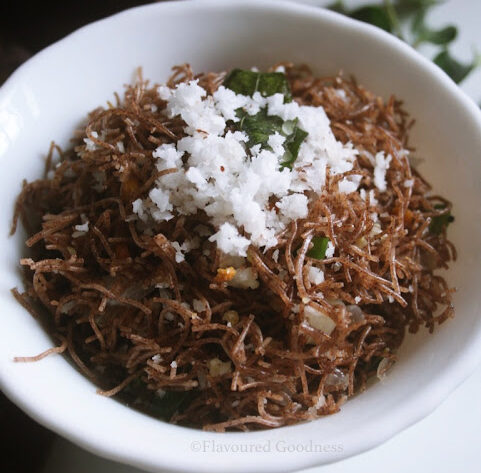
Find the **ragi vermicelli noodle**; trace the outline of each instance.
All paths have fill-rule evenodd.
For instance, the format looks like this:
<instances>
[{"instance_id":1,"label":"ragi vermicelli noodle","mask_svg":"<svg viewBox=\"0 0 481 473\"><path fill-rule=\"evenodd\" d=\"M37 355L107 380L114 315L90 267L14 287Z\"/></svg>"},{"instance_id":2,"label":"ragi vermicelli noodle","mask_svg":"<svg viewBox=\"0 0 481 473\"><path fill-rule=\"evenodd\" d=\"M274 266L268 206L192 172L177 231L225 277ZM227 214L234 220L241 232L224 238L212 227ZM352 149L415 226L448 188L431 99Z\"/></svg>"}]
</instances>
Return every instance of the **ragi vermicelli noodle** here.
<instances>
[{"instance_id":1,"label":"ragi vermicelli noodle","mask_svg":"<svg viewBox=\"0 0 481 473\"><path fill-rule=\"evenodd\" d=\"M302 217L281 220L291 210L270 194L266 202L273 222L265 231L276 231L275 238L257 245L243 225L237 225L235 239L216 239L219 223L202 203L190 210L160 202L163 183L171 182L171 199L192 197L201 184L185 197L188 182L175 185L182 166L187 166L188 152L177 158L177 167L159 167L156 149L173 150L189 130L180 114L169 113L166 95L140 78L115 103L91 112L86 126L75 135L73 148L64 151L52 144L43 179L25 184L17 202L14 226L20 216L29 237L26 243L31 252L21 262L25 269L25 293L12 292L33 315L40 317L59 346L49 352L67 352L82 372L100 386L103 394L119 397L133 406L179 424L221 431L277 427L337 412L348 397L364 389L370 376L383 376L407 330L414 333L423 326L430 330L453 315L451 291L442 277L433 273L455 258L455 249L446 237L446 226L452 219L448 200L430 193L430 186L410 164L408 138L409 118L394 97L385 102L344 76L315 78L307 67L283 66L294 104L322 107L330 121L330 129L347 155L356 150L346 172L327 165L319 191L305 190L309 202ZM227 121L227 134L245 131L250 147L255 136L264 149L274 149L275 142L263 140L256 126L279 130L286 153L281 164L285 173L295 173L309 138L298 121L270 117L263 111ZM177 67L166 86L173 90L194 80L211 96L225 80L225 73L193 74L188 65ZM245 248L226 251L227 245L237 238ZM354 189L345 188L347 182L354 182ZM191 136L205 131L190 130ZM36 360L44 355L19 360Z\"/></svg>"}]
</instances>

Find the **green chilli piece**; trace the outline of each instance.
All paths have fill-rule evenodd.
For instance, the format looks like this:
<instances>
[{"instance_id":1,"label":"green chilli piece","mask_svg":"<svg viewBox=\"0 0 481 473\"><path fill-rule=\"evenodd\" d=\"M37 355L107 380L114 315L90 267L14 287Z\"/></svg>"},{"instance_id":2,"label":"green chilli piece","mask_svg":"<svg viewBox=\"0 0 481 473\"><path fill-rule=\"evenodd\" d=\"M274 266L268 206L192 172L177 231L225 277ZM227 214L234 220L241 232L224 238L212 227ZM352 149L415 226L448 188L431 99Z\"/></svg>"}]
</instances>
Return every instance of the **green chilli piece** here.
<instances>
[{"instance_id":1,"label":"green chilli piece","mask_svg":"<svg viewBox=\"0 0 481 473\"><path fill-rule=\"evenodd\" d=\"M306 254L306 256L316 259L321 260L325 258L326 253L329 241L330 240L326 237L314 236L311 242L313 246Z\"/></svg>"}]
</instances>

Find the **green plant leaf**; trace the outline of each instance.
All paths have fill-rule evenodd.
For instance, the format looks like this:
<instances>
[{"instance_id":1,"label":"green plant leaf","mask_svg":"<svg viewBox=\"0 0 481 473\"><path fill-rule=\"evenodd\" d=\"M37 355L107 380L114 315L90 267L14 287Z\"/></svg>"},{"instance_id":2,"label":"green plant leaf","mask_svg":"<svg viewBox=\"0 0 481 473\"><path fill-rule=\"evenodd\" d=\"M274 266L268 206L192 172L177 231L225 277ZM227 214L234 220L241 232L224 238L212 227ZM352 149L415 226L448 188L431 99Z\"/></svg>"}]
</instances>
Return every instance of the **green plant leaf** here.
<instances>
[{"instance_id":1,"label":"green plant leaf","mask_svg":"<svg viewBox=\"0 0 481 473\"><path fill-rule=\"evenodd\" d=\"M237 129L246 133L249 138L247 146L251 147L258 145L265 149L269 149L268 142L270 136L278 133L285 137L284 148L285 152L280 164L281 168L287 168L291 169L294 162L297 158L300 146L308 134L297 126L298 119L285 121L278 116L268 115L266 107L254 115L249 115L244 109L239 109L235 112L240 120L232 125ZM252 96L257 91L266 97L279 93L283 94L285 103L292 101L290 86L284 73L264 73L238 69L234 69L228 74L223 83L225 87L231 89L237 94Z\"/></svg>"},{"instance_id":2,"label":"green plant leaf","mask_svg":"<svg viewBox=\"0 0 481 473\"><path fill-rule=\"evenodd\" d=\"M260 144L262 148L266 148L270 136L276 133L281 133L284 121L280 117L267 114L267 110L264 108L254 115L249 115L244 109L237 109L237 115L241 120L235 124L239 131L244 131L249 136L248 147L251 147Z\"/></svg>"},{"instance_id":3,"label":"green plant leaf","mask_svg":"<svg viewBox=\"0 0 481 473\"><path fill-rule=\"evenodd\" d=\"M223 84L226 88L233 90L237 94L251 96L258 91L261 95L265 97L280 93L284 95L284 101L288 102L292 101L290 87L285 74L278 72L272 72L262 73L249 70L234 69L225 77Z\"/></svg>"},{"instance_id":4,"label":"green plant leaf","mask_svg":"<svg viewBox=\"0 0 481 473\"><path fill-rule=\"evenodd\" d=\"M280 117L267 114L267 110L264 108L254 115L250 115L242 109L237 110L237 115L241 120L233 125L240 131L244 131L249 136L249 140L246 146L251 147L260 144L263 149L269 149L268 142L270 136L275 134L276 132L285 137L284 147L285 153L280 164L281 168L287 168L292 169L293 164L297 158L300 146L305 138L307 137L308 133L298 127L298 119L293 120L283 121Z\"/></svg>"},{"instance_id":5,"label":"green plant leaf","mask_svg":"<svg viewBox=\"0 0 481 473\"><path fill-rule=\"evenodd\" d=\"M298 155L299 149L304 139L308 136L307 132L301 129L296 126L293 133L292 133L286 137L286 141L284 143L285 153L283 159L281 163L281 168L288 168L292 170L292 167Z\"/></svg>"},{"instance_id":6,"label":"green plant leaf","mask_svg":"<svg viewBox=\"0 0 481 473\"><path fill-rule=\"evenodd\" d=\"M424 42L445 46L456 38L458 31L456 27L452 25L449 25L443 28L436 30L428 27L425 21L425 11L421 10L416 15L411 26L411 29L415 37L414 45L415 47Z\"/></svg>"},{"instance_id":7,"label":"green plant leaf","mask_svg":"<svg viewBox=\"0 0 481 473\"><path fill-rule=\"evenodd\" d=\"M481 56L478 54L476 54L472 62L468 64L460 62L451 56L447 49L443 49L432 61L441 68L455 83L459 83L463 81L473 70L481 64Z\"/></svg>"},{"instance_id":8,"label":"green plant leaf","mask_svg":"<svg viewBox=\"0 0 481 473\"><path fill-rule=\"evenodd\" d=\"M446 47L457 37L458 29L452 24L439 29L432 29L425 23L425 18L432 8L442 3L442 0L382 0L378 4L372 3L356 9L348 9L342 0L337 0L327 8L332 10L379 27L395 35L404 41L402 25L411 23L411 28L414 38L411 45L415 47L420 44L428 42L443 47L443 50L432 60L441 68L458 84L465 78L481 63L481 57L477 54L470 64L464 64L451 57Z\"/></svg>"},{"instance_id":9,"label":"green plant leaf","mask_svg":"<svg viewBox=\"0 0 481 473\"><path fill-rule=\"evenodd\" d=\"M450 25L438 30L425 30L423 33L423 41L439 45L445 45L453 41L457 36L458 31L456 27L452 25Z\"/></svg>"},{"instance_id":10,"label":"green plant leaf","mask_svg":"<svg viewBox=\"0 0 481 473\"><path fill-rule=\"evenodd\" d=\"M332 11L346 15L348 15L348 11L345 6L343 1L342 0L338 0L331 4L326 7L326 8Z\"/></svg>"},{"instance_id":11,"label":"green plant leaf","mask_svg":"<svg viewBox=\"0 0 481 473\"><path fill-rule=\"evenodd\" d=\"M393 5L396 11L399 18L404 20L404 19L420 12L426 13L428 10L437 5L440 4L440 0L397 0Z\"/></svg>"},{"instance_id":12,"label":"green plant leaf","mask_svg":"<svg viewBox=\"0 0 481 473\"><path fill-rule=\"evenodd\" d=\"M306 254L306 256L320 260L325 258L326 253L329 241L330 240L326 237L314 236L311 242L313 246L311 248Z\"/></svg>"},{"instance_id":13,"label":"green plant leaf","mask_svg":"<svg viewBox=\"0 0 481 473\"><path fill-rule=\"evenodd\" d=\"M448 225L454 221L454 215L453 217L449 211L447 213L440 215L432 217L432 219L430 223L429 228L430 233L437 235L441 234ZM446 208L444 204L436 204L433 208L440 210Z\"/></svg>"},{"instance_id":14,"label":"green plant leaf","mask_svg":"<svg viewBox=\"0 0 481 473\"><path fill-rule=\"evenodd\" d=\"M349 15L350 17L378 27L388 32L393 33L394 25L391 17L387 11L383 6L373 5L366 5L350 12Z\"/></svg>"}]
</instances>

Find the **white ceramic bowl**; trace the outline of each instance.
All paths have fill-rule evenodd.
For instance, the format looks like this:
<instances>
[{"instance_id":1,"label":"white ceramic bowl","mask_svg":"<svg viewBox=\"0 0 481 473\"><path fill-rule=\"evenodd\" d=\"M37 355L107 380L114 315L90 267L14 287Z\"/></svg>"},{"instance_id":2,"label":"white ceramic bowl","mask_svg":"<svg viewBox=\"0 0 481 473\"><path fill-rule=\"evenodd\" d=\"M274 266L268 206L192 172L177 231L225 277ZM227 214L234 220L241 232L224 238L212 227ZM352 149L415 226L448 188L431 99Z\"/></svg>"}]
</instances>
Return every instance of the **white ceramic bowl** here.
<instances>
[{"instance_id":1,"label":"white ceramic bowl","mask_svg":"<svg viewBox=\"0 0 481 473\"><path fill-rule=\"evenodd\" d=\"M152 471L168 470L206 472L284 472L335 461L373 447L430 413L472 371L481 359L480 276L481 211L481 114L475 105L436 67L402 43L382 31L320 9L279 2L214 0L202 2L163 3L134 9L85 27L37 55L15 72L0 91L0 155L4 166L0 178L1 213L0 292L2 331L0 337L0 382L5 393L36 420L94 453ZM455 319L441 326L433 336L422 332L406 341L399 353L400 360L387 379L349 401L338 414L310 423L263 432L218 434L201 432L160 422L95 393L95 387L59 355L31 364L14 364L11 359L17 355L34 355L52 345L36 321L14 301L8 289L21 284L16 264L22 247L20 235L7 239L12 206L23 178L33 179L41 174L42 160L52 138L65 146L72 131L90 109L104 102L133 78L134 68L142 66L146 77L158 82L166 78L172 65L190 61L196 71L220 70L236 66L267 66L281 60L310 64L318 74L332 74L341 69L357 78L366 87L386 97L395 92L417 120L411 140L425 160L421 169L438 190L453 201L456 221L449 232L459 251L459 259L447 275L449 282L457 287Z\"/></svg>"}]
</instances>

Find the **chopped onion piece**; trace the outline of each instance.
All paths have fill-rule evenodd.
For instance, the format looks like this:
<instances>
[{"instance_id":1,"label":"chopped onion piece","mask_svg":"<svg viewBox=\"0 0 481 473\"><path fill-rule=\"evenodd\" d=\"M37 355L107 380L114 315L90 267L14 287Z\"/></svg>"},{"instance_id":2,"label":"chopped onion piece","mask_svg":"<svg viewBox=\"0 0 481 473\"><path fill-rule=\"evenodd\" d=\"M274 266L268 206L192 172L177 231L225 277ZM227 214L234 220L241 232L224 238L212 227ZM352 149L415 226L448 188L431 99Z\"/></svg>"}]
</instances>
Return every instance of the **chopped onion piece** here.
<instances>
[{"instance_id":1,"label":"chopped onion piece","mask_svg":"<svg viewBox=\"0 0 481 473\"><path fill-rule=\"evenodd\" d=\"M338 368L335 368L334 371L327 376L325 384L328 386L336 386L336 387L340 386L345 389L348 385L349 381L348 376L344 373Z\"/></svg>"},{"instance_id":2,"label":"chopped onion piece","mask_svg":"<svg viewBox=\"0 0 481 473\"><path fill-rule=\"evenodd\" d=\"M349 305L345 307L349 313L350 314L352 323L355 324L361 322L365 319L363 311L361 310L359 306L355 305Z\"/></svg>"},{"instance_id":3,"label":"chopped onion piece","mask_svg":"<svg viewBox=\"0 0 481 473\"><path fill-rule=\"evenodd\" d=\"M247 268L243 268L237 269L235 274L233 278L228 282L228 285L240 289L257 289L259 286L258 275L256 270L252 266Z\"/></svg>"},{"instance_id":4,"label":"chopped onion piece","mask_svg":"<svg viewBox=\"0 0 481 473\"><path fill-rule=\"evenodd\" d=\"M304 307L304 315L309 324L312 327L323 332L329 336L333 331L336 326L336 324L330 317L320 310L316 309L309 305Z\"/></svg>"},{"instance_id":5,"label":"chopped onion piece","mask_svg":"<svg viewBox=\"0 0 481 473\"><path fill-rule=\"evenodd\" d=\"M218 358L214 358L209 360L208 364L209 372L210 376L214 377L221 376L230 372L231 370L231 362L229 361L224 362L222 361Z\"/></svg>"},{"instance_id":6,"label":"chopped onion piece","mask_svg":"<svg viewBox=\"0 0 481 473\"><path fill-rule=\"evenodd\" d=\"M239 321L239 315L237 311L233 310L229 310L224 313L223 318L224 321L231 323L231 325L236 325Z\"/></svg>"},{"instance_id":7,"label":"chopped onion piece","mask_svg":"<svg viewBox=\"0 0 481 473\"><path fill-rule=\"evenodd\" d=\"M379 364L377 370L377 376L381 381L385 379L387 375L387 373L395 363L395 360L394 360L390 358L383 358Z\"/></svg>"}]
</instances>

